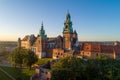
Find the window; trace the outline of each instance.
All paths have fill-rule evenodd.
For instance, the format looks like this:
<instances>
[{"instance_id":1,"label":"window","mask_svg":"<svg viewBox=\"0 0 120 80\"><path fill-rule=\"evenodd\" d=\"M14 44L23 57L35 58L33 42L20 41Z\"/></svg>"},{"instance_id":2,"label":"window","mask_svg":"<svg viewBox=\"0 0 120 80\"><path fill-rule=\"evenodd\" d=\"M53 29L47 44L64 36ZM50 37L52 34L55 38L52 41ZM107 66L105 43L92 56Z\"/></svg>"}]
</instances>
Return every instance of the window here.
<instances>
[{"instance_id":1,"label":"window","mask_svg":"<svg viewBox=\"0 0 120 80\"><path fill-rule=\"evenodd\" d=\"M98 56L98 53L96 53L96 56Z\"/></svg>"}]
</instances>

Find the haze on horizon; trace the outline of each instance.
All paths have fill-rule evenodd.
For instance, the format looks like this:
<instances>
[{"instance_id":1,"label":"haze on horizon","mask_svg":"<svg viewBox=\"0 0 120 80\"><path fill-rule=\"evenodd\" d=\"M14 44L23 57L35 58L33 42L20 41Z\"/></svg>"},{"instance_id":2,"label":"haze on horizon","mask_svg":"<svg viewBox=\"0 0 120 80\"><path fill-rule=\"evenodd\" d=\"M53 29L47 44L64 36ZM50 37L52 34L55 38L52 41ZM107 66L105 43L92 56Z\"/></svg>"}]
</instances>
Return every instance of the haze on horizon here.
<instances>
[{"instance_id":1,"label":"haze on horizon","mask_svg":"<svg viewBox=\"0 0 120 80\"><path fill-rule=\"evenodd\" d=\"M72 0L0 0L0 41L17 41L18 37L22 38L26 35L36 34L34 35L37 36L41 27L42 20L43 22L46 33L48 37L55 37L59 35L62 35L63 28L64 26L64 22L66 18L66 14L69 9L70 15L71 13L71 18L73 25L73 29L76 29L80 41L116 41L116 40L120 41L120 1L118 0Z\"/></svg>"}]
</instances>

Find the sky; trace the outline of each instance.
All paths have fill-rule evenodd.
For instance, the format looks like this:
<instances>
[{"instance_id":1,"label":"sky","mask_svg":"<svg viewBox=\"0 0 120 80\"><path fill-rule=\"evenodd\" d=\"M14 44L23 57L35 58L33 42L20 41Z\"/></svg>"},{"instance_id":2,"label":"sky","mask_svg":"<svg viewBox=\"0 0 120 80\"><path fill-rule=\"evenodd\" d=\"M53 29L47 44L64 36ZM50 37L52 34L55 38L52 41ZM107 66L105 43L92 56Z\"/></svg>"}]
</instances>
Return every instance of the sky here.
<instances>
[{"instance_id":1,"label":"sky","mask_svg":"<svg viewBox=\"0 0 120 80\"><path fill-rule=\"evenodd\" d=\"M67 11L69 11L69 12L71 16L71 20L73 24L73 29L77 31L79 40L80 41L120 41L120 0L0 0L0 41L17 41L18 37L22 38L26 35L29 35L34 34L36 37L39 33L39 31L41 27L41 23L43 22L44 28L48 37L55 37L62 34L63 29L66 18Z\"/></svg>"}]
</instances>

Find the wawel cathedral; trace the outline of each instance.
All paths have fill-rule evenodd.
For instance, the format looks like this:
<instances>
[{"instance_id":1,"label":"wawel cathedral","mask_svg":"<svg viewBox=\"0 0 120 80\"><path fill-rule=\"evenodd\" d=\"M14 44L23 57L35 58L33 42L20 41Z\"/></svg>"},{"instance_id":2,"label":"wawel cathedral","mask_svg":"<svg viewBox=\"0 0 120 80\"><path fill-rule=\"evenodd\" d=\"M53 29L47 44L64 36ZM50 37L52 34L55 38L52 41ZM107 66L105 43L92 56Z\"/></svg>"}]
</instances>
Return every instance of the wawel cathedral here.
<instances>
[{"instance_id":1,"label":"wawel cathedral","mask_svg":"<svg viewBox=\"0 0 120 80\"><path fill-rule=\"evenodd\" d=\"M45 57L60 58L71 55L70 53L79 53L80 49L79 51L80 47L78 42L78 38L76 30L73 30L71 18L69 11L66 15L66 19L64 23L64 27L62 32L63 34L62 36L60 35L54 38L48 37L47 36L45 33L43 22L41 25L41 28L38 35L37 36L37 37L33 35L26 35L21 41L20 37L18 40L19 46L27 49L30 49L35 52L38 57L41 58Z\"/></svg>"},{"instance_id":2,"label":"wawel cathedral","mask_svg":"<svg viewBox=\"0 0 120 80\"><path fill-rule=\"evenodd\" d=\"M47 37L47 34L46 36L43 23L41 24L41 28L38 35L37 36L31 35L27 35L22 39L19 38L18 41L18 46L21 47L28 49L30 49L36 53L36 54L39 58L50 57L55 59L58 58L58 59L68 56L86 57L90 57L95 58L99 56L103 56L105 55L111 58L117 59L115 58L120 58L120 43L117 41L116 41L112 44L105 44L95 43L97 42L93 43L89 43L85 42L82 43L78 42L78 36L76 30L73 30L71 18L69 11L66 15L66 19L64 23L64 27L62 33L63 35L62 36L60 35L56 37L52 38L53 37Z\"/></svg>"}]
</instances>

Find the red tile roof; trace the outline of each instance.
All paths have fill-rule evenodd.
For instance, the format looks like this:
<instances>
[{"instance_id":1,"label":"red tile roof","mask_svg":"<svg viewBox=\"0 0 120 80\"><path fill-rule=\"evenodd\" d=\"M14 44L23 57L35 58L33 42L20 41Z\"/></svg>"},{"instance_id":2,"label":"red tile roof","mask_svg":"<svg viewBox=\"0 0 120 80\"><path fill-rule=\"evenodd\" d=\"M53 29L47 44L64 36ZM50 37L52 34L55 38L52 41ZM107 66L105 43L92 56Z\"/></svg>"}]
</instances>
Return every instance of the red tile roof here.
<instances>
[{"instance_id":1,"label":"red tile roof","mask_svg":"<svg viewBox=\"0 0 120 80\"><path fill-rule=\"evenodd\" d=\"M116 46L114 47L115 53L120 55L120 46Z\"/></svg>"},{"instance_id":2,"label":"red tile roof","mask_svg":"<svg viewBox=\"0 0 120 80\"><path fill-rule=\"evenodd\" d=\"M81 50L93 52L97 52L106 53L114 53L115 51L116 54L120 54L120 46L108 45L103 45L95 44L91 44L85 43L87 44L83 44Z\"/></svg>"},{"instance_id":3,"label":"red tile roof","mask_svg":"<svg viewBox=\"0 0 120 80\"><path fill-rule=\"evenodd\" d=\"M114 46L112 45L101 45L101 53L114 53L114 49L113 51Z\"/></svg>"},{"instance_id":4,"label":"red tile roof","mask_svg":"<svg viewBox=\"0 0 120 80\"><path fill-rule=\"evenodd\" d=\"M100 45L98 44L83 44L82 50L94 52L100 52Z\"/></svg>"}]
</instances>

